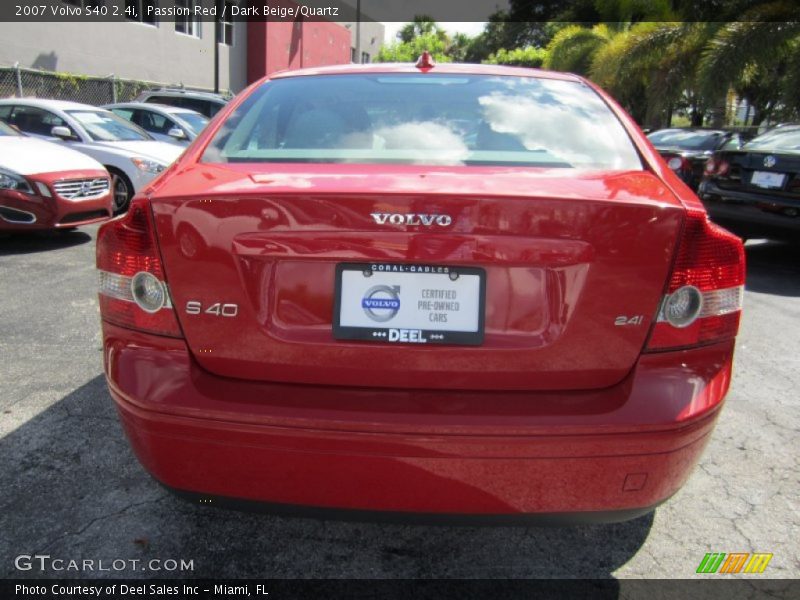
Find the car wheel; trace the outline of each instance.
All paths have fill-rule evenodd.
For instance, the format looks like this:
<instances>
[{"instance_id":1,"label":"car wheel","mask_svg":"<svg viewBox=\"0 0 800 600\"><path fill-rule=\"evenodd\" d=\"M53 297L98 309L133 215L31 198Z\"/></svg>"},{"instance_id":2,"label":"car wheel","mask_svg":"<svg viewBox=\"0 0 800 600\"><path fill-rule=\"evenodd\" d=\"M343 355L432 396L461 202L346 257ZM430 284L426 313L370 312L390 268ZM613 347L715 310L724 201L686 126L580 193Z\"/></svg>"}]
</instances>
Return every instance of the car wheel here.
<instances>
[{"instance_id":1,"label":"car wheel","mask_svg":"<svg viewBox=\"0 0 800 600\"><path fill-rule=\"evenodd\" d=\"M128 209L130 201L134 194L133 186L127 176L120 171L107 167L111 177L111 186L113 198L113 211L115 215L124 212Z\"/></svg>"}]
</instances>

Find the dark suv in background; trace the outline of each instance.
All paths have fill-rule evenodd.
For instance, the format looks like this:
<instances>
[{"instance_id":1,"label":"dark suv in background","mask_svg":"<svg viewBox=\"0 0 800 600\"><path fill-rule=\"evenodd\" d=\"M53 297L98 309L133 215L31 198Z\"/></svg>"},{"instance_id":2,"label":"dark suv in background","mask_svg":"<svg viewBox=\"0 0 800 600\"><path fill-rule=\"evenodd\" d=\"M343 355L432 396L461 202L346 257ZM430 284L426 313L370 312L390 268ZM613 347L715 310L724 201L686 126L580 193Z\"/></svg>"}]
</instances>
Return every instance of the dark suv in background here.
<instances>
[{"instance_id":1,"label":"dark suv in background","mask_svg":"<svg viewBox=\"0 0 800 600\"><path fill-rule=\"evenodd\" d=\"M163 104L193 110L211 118L228 103L228 99L218 94L188 90L177 88L160 88L140 93L134 101L141 102Z\"/></svg>"}]
</instances>

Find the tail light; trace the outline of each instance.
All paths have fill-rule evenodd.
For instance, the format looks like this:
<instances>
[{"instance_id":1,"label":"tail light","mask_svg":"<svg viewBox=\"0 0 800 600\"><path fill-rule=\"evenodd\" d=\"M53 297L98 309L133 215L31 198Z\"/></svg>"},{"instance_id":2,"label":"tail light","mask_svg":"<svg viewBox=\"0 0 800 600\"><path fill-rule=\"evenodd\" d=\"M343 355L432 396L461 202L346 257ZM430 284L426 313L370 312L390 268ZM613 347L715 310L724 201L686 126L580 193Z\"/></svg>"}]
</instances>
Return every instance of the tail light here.
<instances>
[{"instance_id":1,"label":"tail light","mask_svg":"<svg viewBox=\"0 0 800 600\"><path fill-rule=\"evenodd\" d=\"M682 172L687 173L691 172L691 164L687 158L682 156L674 155L668 158L667 163L670 168L678 173Z\"/></svg>"},{"instance_id":2,"label":"tail light","mask_svg":"<svg viewBox=\"0 0 800 600\"><path fill-rule=\"evenodd\" d=\"M647 350L656 351L702 345L736 337L742 305L745 274L745 261L743 245L739 238L710 222L704 212L690 209L687 216L667 290L667 294L663 299L647 345Z\"/></svg>"},{"instance_id":3,"label":"tail light","mask_svg":"<svg viewBox=\"0 0 800 600\"><path fill-rule=\"evenodd\" d=\"M708 176L723 176L728 173L730 166L728 162L722 159L716 158L711 158L705 163L704 174Z\"/></svg>"},{"instance_id":4,"label":"tail light","mask_svg":"<svg viewBox=\"0 0 800 600\"><path fill-rule=\"evenodd\" d=\"M129 211L124 217L110 221L100 228L97 239L96 264L99 271L99 299L101 319L120 326L165 336L183 337L171 303L165 275L155 238L155 231L149 201L138 197L131 204Z\"/></svg>"}]
</instances>

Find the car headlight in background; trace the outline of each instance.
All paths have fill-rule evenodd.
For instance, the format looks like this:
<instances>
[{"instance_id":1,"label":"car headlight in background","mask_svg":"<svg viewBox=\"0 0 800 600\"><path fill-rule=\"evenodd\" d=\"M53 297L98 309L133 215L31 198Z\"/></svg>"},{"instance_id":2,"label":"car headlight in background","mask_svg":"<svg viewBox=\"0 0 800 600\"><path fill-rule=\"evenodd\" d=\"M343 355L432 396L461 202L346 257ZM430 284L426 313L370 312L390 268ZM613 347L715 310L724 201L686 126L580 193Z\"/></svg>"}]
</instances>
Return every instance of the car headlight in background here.
<instances>
[{"instance_id":1,"label":"car headlight in background","mask_svg":"<svg viewBox=\"0 0 800 600\"><path fill-rule=\"evenodd\" d=\"M143 171L150 173L156 174L160 173L166 169L166 165L153 160L141 158L132 158L131 160L137 168Z\"/></svg>"},{"instance_id":2,"label":"car headlight in background","mask_svg":"<svg viewBox=\"0 0 800 600\"><path fill-rule=\"evenodd\" d=\"M0 190L10 190L22 192L29 194L33 194L34 192L31 186L25 178L17 174L10 171L0 170Z\"/></svg>"}]
</instances>

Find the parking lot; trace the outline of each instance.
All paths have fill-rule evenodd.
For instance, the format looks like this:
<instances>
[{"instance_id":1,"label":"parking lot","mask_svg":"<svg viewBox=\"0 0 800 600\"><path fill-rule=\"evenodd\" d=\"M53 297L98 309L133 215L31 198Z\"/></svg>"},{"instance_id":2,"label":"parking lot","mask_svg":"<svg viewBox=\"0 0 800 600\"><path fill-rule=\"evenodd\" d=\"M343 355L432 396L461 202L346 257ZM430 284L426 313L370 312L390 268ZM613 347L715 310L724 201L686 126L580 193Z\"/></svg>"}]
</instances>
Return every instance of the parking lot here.
<instances>
[{"instance_id":1,"label":"parking lot","mask_svg":"<svg viewBox=\"0 0 800 600\"><path fill-rule=\"evenodd\" d=\"M706 552L763 552L775 554L762 577L795 578L800 577L800 509L798 505L800 406L800 247L752 241L747 245L748 275L744 315L737 348L735 379L718 426L698 468L681 491L653 514L626 523L565 528L455 526L331 521L238 512L191 504L166 492L147 475L130 452L106 389L101 366L101 345L94 265L95 226L68 234L0 238L0 490L0 577L181 577L528 578L543 577L690 578ZM18 571L14 564L16 556L38 554L69 560L192 560L193 570L183 572L129 568L119 571Z\"/></svg>"}]
</instances>

